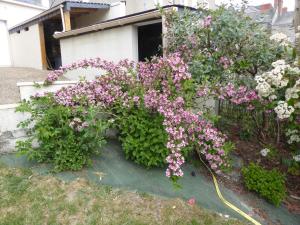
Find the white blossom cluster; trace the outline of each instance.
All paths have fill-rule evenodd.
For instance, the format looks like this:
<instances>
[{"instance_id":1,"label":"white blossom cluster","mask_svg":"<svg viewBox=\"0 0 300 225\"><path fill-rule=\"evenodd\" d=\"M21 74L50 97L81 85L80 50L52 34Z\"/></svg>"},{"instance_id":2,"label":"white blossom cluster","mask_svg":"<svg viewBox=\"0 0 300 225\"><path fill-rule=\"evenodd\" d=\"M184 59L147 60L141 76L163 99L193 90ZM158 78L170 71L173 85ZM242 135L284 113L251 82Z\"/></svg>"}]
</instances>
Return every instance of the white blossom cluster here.
<instances>
[{"instance_id":1,"label":"white blossom cluster","mask_svg":"<svg viewBox=\"0 0 300 225\"><path fill-rule=\"evenodd\" d=\"M270 149L266 148L265 148L261 150L260 153L263 157L266 157L270 151Z\"/></svg>"},{"instance_id":2,"label":"white blossom cluster","mask_svg":"<svg viewBox=\"0 0 300 225\"><path fill-rule=\"evenodd\" d=\"M257 82L256 90L258 91L258 95L262 98L268 98L270 101L279 100L275 92L279 89L286 88L285 93L285 101L282 100L277 102L277 107L274 109L279 119L285 119L289 118L292 113L297 109L300 108L300 102L296 101L292 107L287 104L290 99L298 99L300 96L300 79L297 80L294 86L287 88L289 81L288 77L286 72L289 72L295 75L299 74L300 72L299 68L289 66L284 60L278 60L272 63L273 69L269 71L255 77L255 81Z\"/></svg>"},{"instance_id":3,"label":"white blossom cluster","mask_svg":"<svg viewBox=\"0 0 300 225\"><path fill-rule=\"evenodd\" d=\"M271 100L276 100L274 99L278 98L272 95L271 97L270 95L275 92L276 88L280 88L284 87L288 85L288 79L284 78L285 71L290 68L290 66L286 64L284 60L279 60L277 61L272 63L273 68L272 70L256 76L255 79L257 83L256 89L261 97L266 97L270 96Z\"/></svg>"},{"instance_id":4,"label":"white blossom cluster","mask_svg":"<svg viewBox=\"0 0 300 225\"><path fill-rule=\"evenodd\" d=\"M294 130L288 129L286 133L286 135L289 139L288 142L289 144L296 143L300 142L300 138L299 131L295 129Z\"/></svg>"},{"instance_id":5,"label":"white blossom cluster","mask_svg":"<svg viewBox=\"0 0 300 225\"><path fill-rule=\"evenodd\" d=\"M300 79L298 79L295 84L292 88L289 88L286 90L285 97L287 101L291 99L295 99L299 98L300 86ZM298 103L299 105L299 102Z\"/></svg>"},{"instance_id":6,"label":"white blossom cluster","mask_svg":"<svg viewBox=\"0 0 300 225\"><path fill-rule=\"evenodd\" d=\"M283 101L279 101L277 105L274 109L274 110L276 113L278 118L281 119L286 119L290 117L290 115L296 110L293 107L288 105L287 102Z\"/></svg>"},{"instance_id":7,"label":"white blossom cluster","mask_svg":"<svg viewBox=\"0 0 300 225\"><path fill-rule=\"evenodd\" d=\"M278 43L280 44L278 45L285 46L289 46L290 44L290 40L286 34L282 33L277 33L273 34L270 38L270 40L272 40Z\"/></svg>"},{"instance_id":8,"label":"white blossom cluster","mask_svg":"<svg viewBox=\"0 0 300 225\"><path fill-rule=\"evenodd\" d=\"M293 156L293 158L296 162L300 162L300 155L295 155L297 156Z\"/></svg>"}]
</instances>

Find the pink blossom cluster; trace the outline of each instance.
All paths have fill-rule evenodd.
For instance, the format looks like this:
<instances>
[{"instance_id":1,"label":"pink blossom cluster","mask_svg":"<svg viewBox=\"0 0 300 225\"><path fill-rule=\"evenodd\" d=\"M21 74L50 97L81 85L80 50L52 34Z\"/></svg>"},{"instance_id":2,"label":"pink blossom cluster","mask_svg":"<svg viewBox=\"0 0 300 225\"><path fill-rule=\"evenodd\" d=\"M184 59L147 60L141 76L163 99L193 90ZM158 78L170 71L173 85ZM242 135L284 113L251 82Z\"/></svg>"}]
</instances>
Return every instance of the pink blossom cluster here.
<instances>
[{"instance_id":1,"label":"pink blossom cluster","mask_svg":"<svg viewBox=\"0 0 300 225\"><path fill-rule=\"evenodd\" d=\"M198 89L196 93L197 97L215 97L222 100L227 100L231 102L236 105L245 105L249 111L254 109L254 102L258 100L262 101L261 100L258 95L256 91L245 86L243 86L235 87L233 83L228 83L228 84L224 86L220 86L210 87L204 86Z\"/></svg>"},{"instance_id":2,"label":"pink blossom cluster","mask_svg":"<svg viewBox=\"0 0 300 225\"><path fill-rule=\"evenodd\" d=\"M225 141L225 136L218 131L212 124L201 117L202 112L196 113L189 111L185 105L183 86L184 82L191 79L191 75L188 71L188 67L178 52L165 57L154 59L150 62L134 64L135 63L125 60L116 64L98 59L83 60L69 66L65 66L56 71L50 73L45 83L48 84L56 80L67 71L79 68L85 68L89 67L98 68L108 73L98 77L94 80L81 82L74 86L64 88L56 92L54 96L58 104L72 107L80 104L87 105L96 105L104 109L110 110L116 104L126 107L130 107L130 102L134 103L135 107L142 105L149 110L159 112L164 118L163 124L168 135L168 139L166 146L170 151L170 155L165 159L169 164L165 174L169 177L179 177L183 176L182 166L185 161L181 151L188 146L193 146L199 148L204 155L212 169L218 172L222 166L226 165L226 154L223 148ZM137 87L142 88L142 95L139 93L132 94Z\"/></svg>"},{"instance_id":3,"label":"pink blossom cluster","mask_svg":"<svg viewBox=\"0 0 300 225\"><path fill-rule=\"evenodd\" d=\"M226 56L222 56L219 60L219 63L224 67L222 68L227 69L232 65L232 61L228 58Z\"/></svg>"},{"instance_id":4,"label":"pink blossom cluster","mask_svg":"<svg viewBox=\"0 0 300 225\"><path fill-rule=\"evenodd\" d=\"M68 65L62 66L57 70L51 71L47 76L46 81L45 79L45 84L49 84L57 80L62 76L69 71L70 71L81 68L88 68L88 67L92 68L101 69L111 74L118 75L116 76L124 75L126 72L128 68L133 68L136 62L125 59L127 60L121 60L118 64L114 64L113 62L100 59L101 58L92 58L90 59L84 59L74 63ZM121 79L122 83L123 82L125 81Z\"/></svg>"},{"instance_id":5,"label":"pink blossom cluster","mask_svg":"<svg viewBox=\"0 0 300 225\"><path fill-rule=\"evenodd\" d=\"M225 136L218 131L212 124L205 120L200 115L184 109L184 101L182 97L178 97L173 101L168 98L165 94L155 90L149 90L145 95L145 106L151 109L155 109L164 116L164 123L168 137L167 147L171 153L167 158L169 165L165 174L169 177L172 176L182 176L183 172L181 166L184 162L184 158L181 153L183 148L189 145L195 146L199 148L213 170L220 173L220 167L224 166L226 162L226 155L223 146L225 143Z\"/></svg>"},{"instance_id":6,"label":"pink blossom cluster","mask_svg":"<svg viewBox=\"0 0 300 225\"><path fill-rule=\"evenodd\" d=\"M226 99L237 105L245 104L249 110L253 110L254 109L253 102L260 99L259 98L259 97L255 90L252 90L248 88L245 86L239 86L237 89L232 83L228 83L225 87L221 87L219 90L219 98L222 99Z\"/></svg>"},{"instance_id":7,"label":"pink blossom cluster","mask_svg":"<svg viewBox=\"0 0 300 225\"><path fill-rule=\"evenodd\" d=\"M188 71L188 66L183 60L179 53L173 53L167 57L157 58L154 62L150 63L139 63L137 70L139 79L144 87L147 88L156 87L156 88L160 87L164 91L169 91L168 85L169 80L167 78L171 78L172 84L177 88L175 89L180 90L182 81L191 78L191 74ZM172 71L171 76L169 76L170 70Z\"/></svg>"},{"instance_id":8,"label":"pink blossom cluster","mask_svg":"<svg viewBox=\"0 0 300 225\"><path fill-rule=\"evenodd\" d=\"M212 22L212 16L208 15L210 16L205 17L203 23L203 27L206 28L210 27L210 26Z\"/></svg>"},{"instance_id":9,"label":"pink blossom cluster","mask_svg":"<svg viewBox=\"0 0 300 225\"><path fill-rule=\"evenodd\" d=\"M158 73L149 85L147 82L147 89L144 95L144 103L147 108L157 111L164 116L164 120L163 124L168 135L168 141L166 146L170 151L171 154L166 159L169 164L165 174L169 177L175 176L178 177L183 176L183 172L181 166L184 162L184 158L182 155L182 149L190 145L198 147L205 156L212 169L219 172L221 167L226 163L226 155L223 146L225 143L225 136L220 133L212 124L202 118L201 117L201 113L196 114L186 109L184 99L180 94L183 82L192 78L191 77L187 67L178 54L168 59L162 58L159 61L159 71L170 71L168 72ZM144 78L154 75L152 74L146 74L154 71L143 69L141 76ZM143 66L154 68L156 67L155 63ZM171 93L172 86L176 87L176 93ZM155 81L159 81L160 86L155 85Z\"/></svg>"}]
</instances>

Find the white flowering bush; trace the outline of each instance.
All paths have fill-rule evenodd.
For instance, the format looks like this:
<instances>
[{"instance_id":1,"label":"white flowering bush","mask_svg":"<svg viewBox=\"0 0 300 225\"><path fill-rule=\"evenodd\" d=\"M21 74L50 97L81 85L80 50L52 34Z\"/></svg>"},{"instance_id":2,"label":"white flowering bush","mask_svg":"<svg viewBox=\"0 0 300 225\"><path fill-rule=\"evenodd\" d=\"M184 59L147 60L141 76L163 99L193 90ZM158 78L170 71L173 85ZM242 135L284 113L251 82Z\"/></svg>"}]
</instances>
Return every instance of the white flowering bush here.
<instances>
[{"instance_id":1,"label":"white flowering bush","mask_svg":"<svg viewBox=\"0 0 300 225\"><path fill-rule=\"evenodd\" d=\"M300 102L299 104L300 84L300 72L299 68L290 66L283 60L279 60L271 64L273 69L267 72L255 76L255 80L257 83L256 89L261 99L265 100L271 107L275 105L274 110L276 112L278 119L282 120L291 118L293 119L299 116Z\"/></svg>"},{"instance_id":2,"label":"white flowering bush","mask_svg":"<svg viewBox=\"0 0 300 225\"><path fill-rule=\"evenodd\" d=\"M286 138L286 142L291 150L294 157L290 162L289 169L290 172L295 173L299 168L299 162L294 158L298 159L300 139L300 90L300 72L299 68L290 65L284 60L279 60L272 63L272 69L269 71L255 76L256 85L256 89L261 100L261 102L265 104L265 110L270 111L274 111L277 118L278 129L278 138L284 132ZM279 130L281 126L283 132L280 132ZM266 155L265 151L260 154Z\"/></svg>"},{"instance_id":3,"label":"white flowering bush","mask_svg":"<svg viewBox=\"0 0 300 225\"><path fill-rule=\"evenodd\" d=\"M270 40L272 40L278 43L280 44L278 45L285 46L289 46L290 44L290 40L286 34L282 33L277 33L273 34L270 38Z\"/></svg>"}]
</instances>

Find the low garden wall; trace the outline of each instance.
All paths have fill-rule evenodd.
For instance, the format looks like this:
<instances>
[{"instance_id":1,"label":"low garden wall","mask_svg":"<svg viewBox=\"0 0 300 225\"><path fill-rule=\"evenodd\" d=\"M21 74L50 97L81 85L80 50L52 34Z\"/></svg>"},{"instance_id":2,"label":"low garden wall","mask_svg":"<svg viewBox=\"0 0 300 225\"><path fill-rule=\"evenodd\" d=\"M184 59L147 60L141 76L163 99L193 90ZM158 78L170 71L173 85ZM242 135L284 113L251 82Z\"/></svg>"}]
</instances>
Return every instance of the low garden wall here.
<instances>
[{"instance_id":1,"label":"low garden wall","mask_svg":"<svg viewBox=\"0 0 300 225\"><path fill-rule=\"evenodd\" d=\"M37 85L41 85L44 83L42 82L18 82L17 85L19 88L20 92L21 100L29 100L30 98L30 96L37 94L41 94L45 92L53 92L57 91L63 87L65 87L76 84L79 81L57 81L52 83L52 85L40 88L37 87Z\"/></svg>"},{"instance_id":2,"label":"low garden wall","mask_svg":"<svg viewBox=\"0 0 300 225\"><path fill-rule=\"evenodd\" d=\"M0 105L0 154L3 153L13 152L15 148L16 141L18 140L25 139L26 135L26 130L22 129L17 126L20 122L28 118L29 118L29 114L21 113L15 111L18 105L17 103L15 104L10 104ZM41 94L45 92L53 92L58 90L63 87L73 85L78 81L57 81L52 85L47 87L37 88L36 83L32 82L21 82L17 83L20 93L20 100L25 100L23 99L29 100L30 96L34 95L38 93ZM37 84L42 84L42 82L37 82Z\"/></svg>"},{"instance_id":3,"label":"low garden wall","mask_svg":"<svg viewBox=\"0 0 300 225\"><path fill-rule=\"evenodd\" d=\"M0 105L0 153L5 153L14 151L15 145L17 140L21 140L19 139L25 138L26 134L25 130L21 129L17 127L18 123L24 120L29 117L29 115L24 113L19 113L15 112L15 110L18 105L19 104L8 104L4 105Z\"/></svg>"}]
</instances>

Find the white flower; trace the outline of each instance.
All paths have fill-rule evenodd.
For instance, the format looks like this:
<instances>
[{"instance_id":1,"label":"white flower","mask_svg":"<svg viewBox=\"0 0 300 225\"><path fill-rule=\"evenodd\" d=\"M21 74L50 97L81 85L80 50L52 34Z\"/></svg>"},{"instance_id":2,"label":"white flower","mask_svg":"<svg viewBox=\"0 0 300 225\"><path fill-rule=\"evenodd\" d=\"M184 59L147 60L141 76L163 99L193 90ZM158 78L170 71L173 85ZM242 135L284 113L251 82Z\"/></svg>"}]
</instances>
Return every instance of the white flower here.
<instances>
[{"instance_id":1,"label":"white flower","mask_svg":"<svg viewBox=\"0 0 300 225\"><path fill-rule=\"evenodd\" d=\"M286 89L285 97L287 101L293 98L296 99L299 97L298 92L298 90L294 87L292 88L290 88Z\"/></svg>"},{"instance_id":2,"label":"white flower","mask_svg":"<svg viewBox=\"0 0 300 225\"><path fill-rule=\"evenodd\" d=\"M297 67L292 67L288 69L290 70L290 71L294 73L300 73L300 69ZM298 63L298 62L297 61L297 63Z\"/></svg>"},{"instance_id":3,"label":"white flower","mask_svg":"<svg viewBox=\"0 0 300 225\"><path fill-rule=\"evenodd\" d=\"M275 95L271 95L270 97L269 95L269 100L272 101L277 99L277 96Z\"/></svg>"},{"instance_id":4,"label":"white flower","mask_svg":"<svg viewBox=\"0 0 300 225\"><path fill-rule=\"evenodd\" d=\"M255 80L257 83L256 90L257 90L260 97L267 97L273 93L277 88L282 88L288 85L289 81L288 79L284 78L285 73L287 69L292 68L283 60L278 60L274 62L273 61L272 66L275 68L270 71L264 73L260 75L255 76Z\"/></svg>"},{"instance_id":5,"label":"white flower","mask_svg":"<svg viewBox=\"0 0 300 225\"><path fill-rule=\"evenodd\" d=\"M274 68L280 66L286 65L285 60L278 60L274 62L273 61L272 65Z\"/></svg>"},{"instance_id":6,"label":"white flower","mask_svg":"<svg viewBox=\"0 0 300 225\"><path fill-rule=\"evenodd\" d=\"M282 46L288 46L290 43L290 39L287 37L288 36L282 33L277 33L273 34L270 38L270 40L273 40L277 42Z\"/></svg>"},{"instance_id":7,"label":"white flower","mask_svg":"<svg viewBox=\"0 0 300 225\"><path fill-rule=\"evenodd\" d=\"M289 137L288 144L296 143L300 142L300 140L299 131L295 129L294 130L288 129L286 133L286 136Z\"/></svg>"},{"instance_id":8,"label":"white flower","mask_svg":"<svg viewBox=\"0 0 300 225\"><path fill-rule=\"evenodd\" d=\"M285 87L288 85L289 80L288 79L284 79L280 82L279 86L280 88Z\"/></svg>"},{"instance_id":9,"label":"white flower","mask_svg":"<svg viewBox=\"0 0 300 225\"><path fill-rule=\"evenodd\" d=\"M277 107L274 108L274 110L276 113L278 118L281 119L285 119L290 117L290 116L295 110L292 106L288 106L287 102L283 101L279 101Z\"/></svg>"},{"instance_id":10,"label":"white flower","mask_svg":"<svg viewBox=\"0 0 300 225\"><path fill-rule=\"evenodd\" d=\"M291 135L288 141L288 144L296 143L300 142L300 136L296 134L292 134L294 135Z\"/></svg>"},{"instance_id":11,"label":"white flower","mask_svg":"<svg viewBox=\"0 0 300 225\"><path fill-rule=\"evenodd\" d=\"M274 90L268 83L264 81L265 82L259 82L257 86L256 85L256 89L258 92L259 96L263 97L267 97L274 92Z\"/></svg>"},{"instance_id":12,"label":"white flower","mask_svg":"<svg viewBox=\"0 0 300 225\"><path fill-rule=\"evenodd\" d=\"M291 136L290 135L298 133L298 130L294 129L295 130L288 129L286 133L287 136Z\"/></svg>"},{"instance_id":13,"label":"white flower","mask_svg":"<svg viewBox=\"0 0 300 225\"><path fill-rule=\"evenodd\" d=\"M295 155L297 156L293 156L293 158L296 162L300 162L300 155Z\"/></svg>"},{"instance_id":14,"label":"white flower","mask_svg":"<svg viewBox=\"0 0 300 225\"><path fill-rule=\"evenodd\" d=\"M260 153L263 157L266 157L270 151L268 148L265 148L261 150Z\"/></svg>"}]
</instances>

